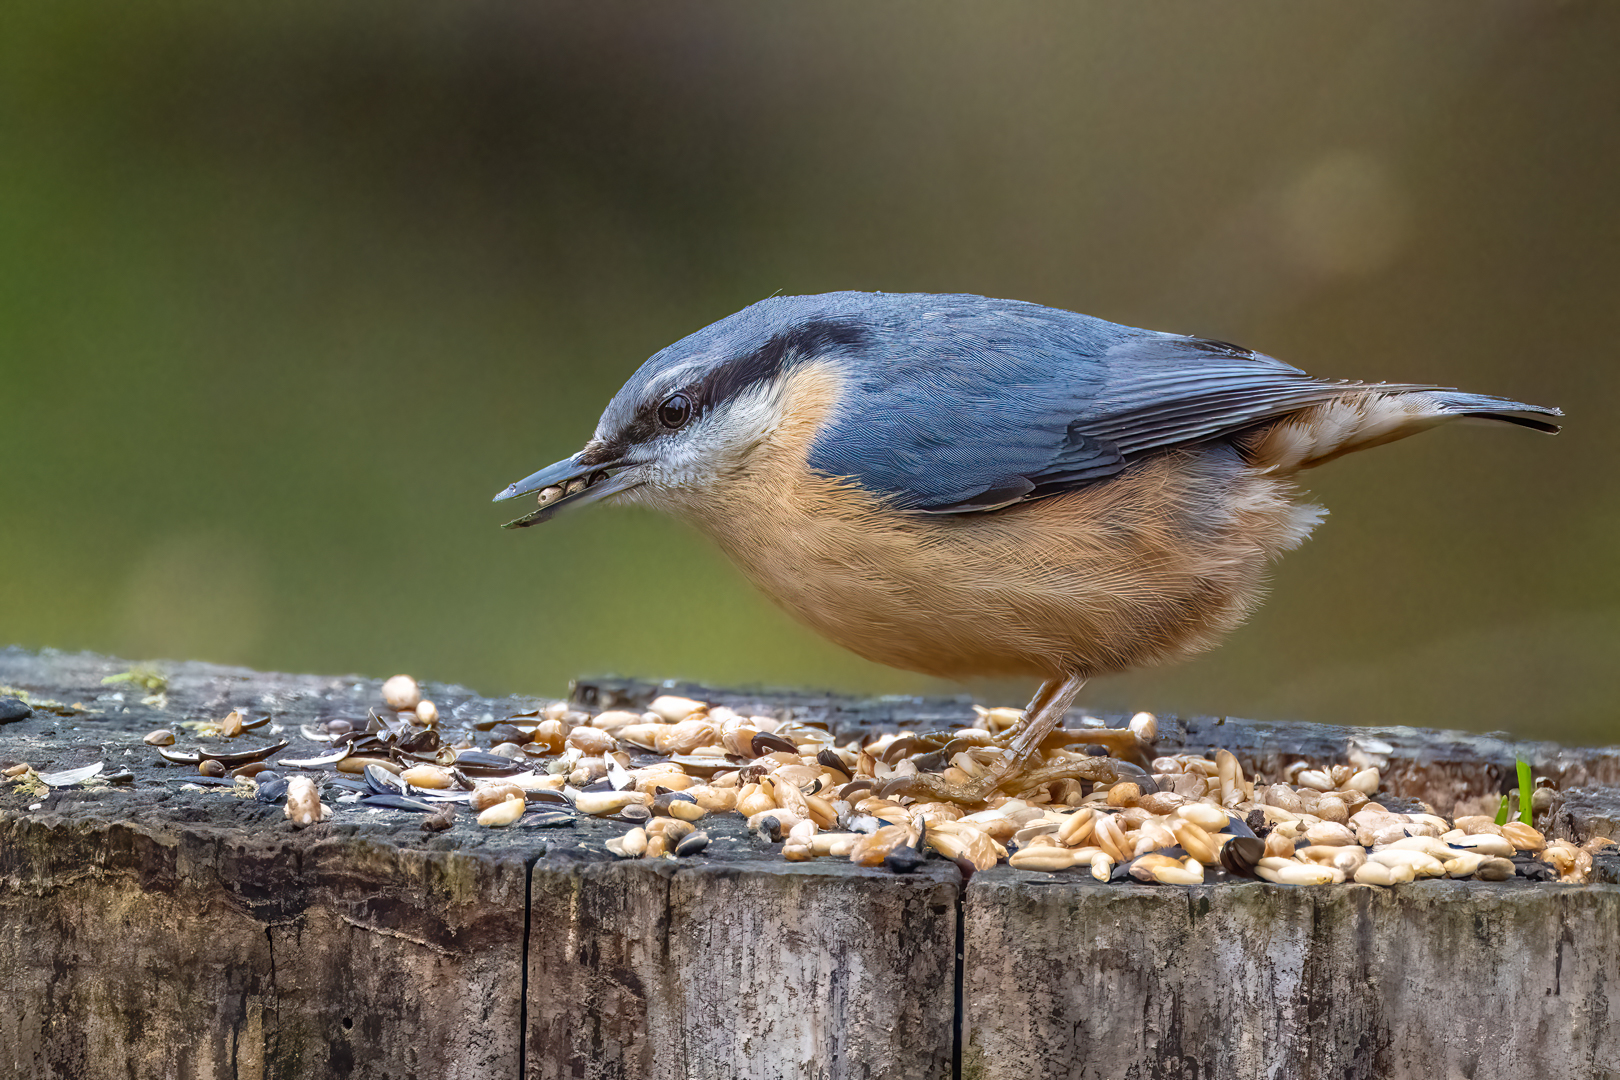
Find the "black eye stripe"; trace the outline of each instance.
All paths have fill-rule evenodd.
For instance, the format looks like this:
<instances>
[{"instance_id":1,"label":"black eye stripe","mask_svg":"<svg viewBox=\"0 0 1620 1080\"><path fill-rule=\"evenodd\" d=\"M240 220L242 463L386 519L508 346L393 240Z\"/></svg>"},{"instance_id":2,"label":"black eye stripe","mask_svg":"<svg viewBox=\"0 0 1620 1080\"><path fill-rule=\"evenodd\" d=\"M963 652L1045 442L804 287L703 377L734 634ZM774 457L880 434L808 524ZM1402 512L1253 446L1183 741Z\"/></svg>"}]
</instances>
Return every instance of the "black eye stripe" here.
<instances>
[{"instance_id":1,"label":"black eye stripe","mask_svg":"<svg viewBox=\"0 0 1620 1080\"><path fill-rule=\"evenodd\" d=\"M631 416L610 441L621 452L690 425L693 420L759 384L773 380L796 361L859 346L868 339L866 329L842 320L814 320L794 329L774 335L762 345L708 370L693 382L665 390L659 398L640 402ZM676 414L664 415L666 405L676 398L684 398L690 412L678 423L670 423Z\"/></svg>"}]
</instances>

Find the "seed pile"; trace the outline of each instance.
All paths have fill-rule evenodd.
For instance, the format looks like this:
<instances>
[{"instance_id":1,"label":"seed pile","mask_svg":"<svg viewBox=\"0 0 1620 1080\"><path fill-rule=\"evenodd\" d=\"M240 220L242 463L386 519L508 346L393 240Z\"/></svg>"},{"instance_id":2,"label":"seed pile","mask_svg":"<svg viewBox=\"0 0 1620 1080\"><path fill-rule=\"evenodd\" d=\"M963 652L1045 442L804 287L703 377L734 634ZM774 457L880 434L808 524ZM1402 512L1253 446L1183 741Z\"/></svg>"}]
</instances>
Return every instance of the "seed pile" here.
<instances>
[{"instance_id":1,"label":"seed pile","mask_svg":"<svg viewBox=\"0 0 1620 1080\"><path fill-rule=\"evenodd\" d=\"M1120 730L1088 725L1054 731L1028 760L1015 761L1005 743L1022 714L1016 709L979 709L975 725L945 732L890 734L837 746L828 731L674 696L657 697L644 712L609 708L593 715L558 702L536 712L445 731L437 708L408 676L396 676L383 686L385 709L359 724L339 720L301 733L329 749L314 757L269 759L288 743L233 753L171 749L157 733L147 739L170 761L197 764L200 773L267 802L283 802L295 827L331 816L308 772L333 769L326 785L336 804L422 812L424 831L450 829L464 805L488 828L567 826L582 815L618 821L630 827L605 845L618 858L678 857L702 852L711 842L702 822L712 815L736 815L791 862L833 857L907 873L937 853L970 874L1005 861L1022 870L1087 873L1098 880L1188 884L1239 877L1289 884L1355 883L1384 886L1430 877L1586 882L1600 839L1577 847L1518 822L1391 811L1376 801L1381 779L1376 768L1294 766L1276 780L1246 776L1234 754L1150 756L1158 724L1144 712ZM220 735L239 734L263 724L234 714L219 725Z\"/></svg>"}]
</instances>

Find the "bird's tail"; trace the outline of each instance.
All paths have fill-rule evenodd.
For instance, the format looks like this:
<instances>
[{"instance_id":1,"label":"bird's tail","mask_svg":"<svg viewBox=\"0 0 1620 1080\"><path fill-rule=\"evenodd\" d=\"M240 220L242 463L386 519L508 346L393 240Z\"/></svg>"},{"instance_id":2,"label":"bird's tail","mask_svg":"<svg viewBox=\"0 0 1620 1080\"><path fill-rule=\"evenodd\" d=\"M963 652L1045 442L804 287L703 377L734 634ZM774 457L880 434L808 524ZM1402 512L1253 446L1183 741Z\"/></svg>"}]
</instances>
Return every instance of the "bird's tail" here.
<instances>
[{"instance_id":1,"label":"bird's tail","mask_svg":"<svg viewBox=\"0 0 1620 1080\"><path fill-rule=\"evenodd\" d=\"M1342 395L1287 415L1241 439L1241 446L1250 463L1271 471L1290 472L1315 467L1344 454L1392 442L1454 419L1472 418L1509 423L1548 433L1558 433L1558 425L1520 413L1562 417L1559 409L1440 388L1368 385L1347 387Z\"/></svg>"},{"instance_id":2,"label":"bird's tail","mask_svg":"<svg viewBox=\"0 0 1620 1080\"><path fill-rule=\"evenodd\" d=\"M1556 434L1561 430L1559 425L1528 416L1512 415L1518 413L1531 413L1548 416L1563 416L1562 410L1556 408L1532 405L1494 396L1473 394L1449 390L1434 390L1427 393L1448 416L1488 419L1521 426L1545 433Z\"/></svg>"}]
</instances>

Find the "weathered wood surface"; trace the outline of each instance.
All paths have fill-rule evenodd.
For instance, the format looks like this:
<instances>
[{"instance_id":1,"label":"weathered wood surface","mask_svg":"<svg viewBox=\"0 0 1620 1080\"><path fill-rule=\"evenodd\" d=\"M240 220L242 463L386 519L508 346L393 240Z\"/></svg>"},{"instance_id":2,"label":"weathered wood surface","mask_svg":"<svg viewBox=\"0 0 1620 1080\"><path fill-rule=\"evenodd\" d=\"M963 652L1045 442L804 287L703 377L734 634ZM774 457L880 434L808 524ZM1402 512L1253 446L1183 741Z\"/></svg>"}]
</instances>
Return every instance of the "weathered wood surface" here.
<instances>
[{"instance_id":1,"label":"weathered wood surface","mask_svg":"<svg viewBox=\"0 0 1620 1080\"><path fill-rule=\"evenodd\" d=\"M530 1077L615 1076L705 1080L752 1076L887 1078L902 1080L946 1077L951 1074L959 874L944 862L907 878L826 859L813 865L766 862L696 866L641 862L559 865L541 859L532 880L527 1039Z\"/></svg>"},{"instance_id":2,"label":"weathered wood surface","mask_svg":"<svg viewBox=\"0 0 1620 1080\"><path fill-rule=\"evenodd\" d=\"M1605 885L1540 888L1476 882L1426 881L1390 889L1232 885L1174 890L1136 885L1108 886L1003 868L974 877L966 890L963 1078L990 1080L1067 1076L1089 1080L1160 1077L1375 1078L1518 1077L1598 1078L1620 1075L1620 1036L1611 999L1620 992L1620 887Z\"/></svg>"},{"instance_id":3,"label":"weathered wood surface","mask_svg":"<svg viewBox=\"0 0 1620 1080\"><path fill-rule=\"evenodd\" d=\"M149 729L243 710L270 713L295 737L298 723L362 716L378 699L378 681L265 674L198 664L156 665L170 680L161 698L100 681L127 668L120 660L0 649L0 684L57 702L0 727L0 760L57 770L100 760L133 773L130 783L38 792L0 784L0 1075L24 1077L845 1077L1523 1077L1620 1076L1611 996L1620 982L1620 887L1423 882L1387 891L1242 884L1185 889L1095 885L1076 875L1023 874L1001 866L968 882L942 861L906 878L826 860L792 866L734 819L705 824L716 839L706 855L677 863L615 863L601 845L624 826L591 820L565 830L482 830L465 815L449 832L429 837L408 813L341 810L331 822L295 833L275 808L219 792L181 791L188 769L164 764L140 738ZM1489 800L1516 753L1568 782L1613 783L1617 755L1453 733L1161 719L1161 748L1233 747L1249 769L1377 756L1404 795ZM823 695L708 692L703 696L826 724L848 737L874 725L948 727L972 715L966 699L852 701ZM457 687L427 687L448 723L533 709L534 698L489 699ZM1565 828L1580 834L1615 832L1613 789L1592 786L1566 798ZM653 686L605 681L581 684L578 695L605 703L646 698Z\"/></svg>"},{"instance_id":4,"label":"weathered wood surface","mask_svg":"<svg viewBox=\"0 0 1620 1080\"><path fill-rule=\"evenodd\" d=\"M117 824L69 807L63 813L0 814L0 1073L12 1077L306 1077L326 1075L485 1077L518 1075L526 882L523 861L415 850L338 836L288 835L268 821L251 830L153 820Z\"/></svg>"}]
</instances>

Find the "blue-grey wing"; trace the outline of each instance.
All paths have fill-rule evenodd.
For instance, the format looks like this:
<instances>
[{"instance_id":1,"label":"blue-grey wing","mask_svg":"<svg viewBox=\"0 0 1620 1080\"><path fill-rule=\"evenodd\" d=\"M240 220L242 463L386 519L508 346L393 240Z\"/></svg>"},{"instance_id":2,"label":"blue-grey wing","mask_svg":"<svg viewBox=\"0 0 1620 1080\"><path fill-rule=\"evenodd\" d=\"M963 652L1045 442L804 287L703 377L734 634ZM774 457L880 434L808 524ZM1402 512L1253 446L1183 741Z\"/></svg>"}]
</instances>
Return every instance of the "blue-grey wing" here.
<instances>
[{"instance_id":1,"label":"blue-grey wing","mask_svg":"<svg viewBox=\"0 0 1620 1080\"><path fill-rule=\"evenodd\" d=\"M1223 343L1140 330L1054 309L998 301L1001 306L936 317L928 326L908 325L875 335L852 372L853 381L834 421L812 447L810 466L826 473L851 477L900 508L942 513L982 510L1085 485L1116 474L1133 458L1170 448L1218 439L1342 394L1352 384L1323 382L1272 358Z\"/></svg>"}]
</instances>

